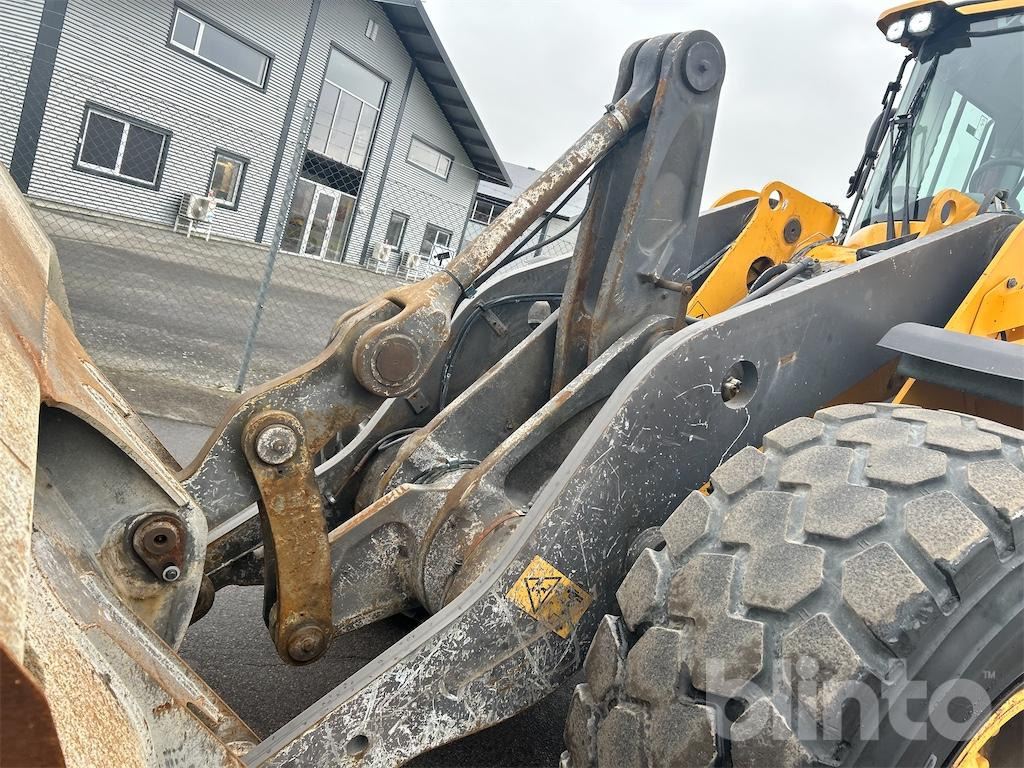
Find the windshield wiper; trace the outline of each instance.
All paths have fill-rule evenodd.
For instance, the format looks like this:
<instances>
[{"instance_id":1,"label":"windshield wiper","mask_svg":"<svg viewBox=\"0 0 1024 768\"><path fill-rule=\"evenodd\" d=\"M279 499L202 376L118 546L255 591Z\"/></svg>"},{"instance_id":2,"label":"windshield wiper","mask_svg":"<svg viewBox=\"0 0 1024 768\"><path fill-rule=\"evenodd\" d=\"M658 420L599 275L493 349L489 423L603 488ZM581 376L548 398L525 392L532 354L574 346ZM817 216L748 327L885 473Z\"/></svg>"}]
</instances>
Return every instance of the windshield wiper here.
<instances>
[{"instance_id":1,"label":"windshield wiper","mask_svg":"<svg viewBox=\"0 0 1024 768\"><path fill-rule=\"evenodd\" d=\"M893 130L890 131L890 152L888 162L874 204L876 209L881 202L883 195L888 194L887 238L895 238L895 228L893 204L893 186L900 163L906 154L907 160L906 189L903 218L905 222L904 226L909 227L910 156L908 152L911 142L914 123L924 102L924 98L935 75L940 57L936 57L926 73L914 94L906 112L891 119ZM894 136L897 126L900 131Z\"/></svg>"},{"instance_id":2,"label":"windshield wiper","mask_svg":"<svg viewBox=\"0 0 1024 768\"><path fill-rule=\"evenodd\" d=\"M849 179L849 186L846 194L847 198L853 198L850 208L850 215L844 218L843 228L838 237L838 241L842 242L850 222L862 198L865 186L876 161L890 122L896 98L902 88L902 81L907 66L914 57L914 53L910 53L903 59L895 79L888 83L882 99L882 111L876 118L870 129L863 153L854 172Z\"/></svg>"}]
</instances>

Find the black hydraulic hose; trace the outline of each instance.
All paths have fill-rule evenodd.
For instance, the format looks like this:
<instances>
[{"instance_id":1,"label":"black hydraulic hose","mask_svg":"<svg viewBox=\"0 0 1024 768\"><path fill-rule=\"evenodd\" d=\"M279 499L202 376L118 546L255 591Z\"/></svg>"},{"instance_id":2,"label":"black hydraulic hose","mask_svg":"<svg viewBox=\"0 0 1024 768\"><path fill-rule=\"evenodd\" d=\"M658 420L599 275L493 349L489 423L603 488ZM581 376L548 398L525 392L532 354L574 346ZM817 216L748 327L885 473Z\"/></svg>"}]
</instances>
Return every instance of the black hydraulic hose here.
<instances>
[{"instance_id":1,"label":"black hydraulic hose","mask_svg":"<svg viewBox=\"0 0 1024 768\"><path fill-rule=\"evenodd\" d=\"M783 272L737 302L736 306L744 304L759 298L772 292L793 279L801 273L811 268L814 264L816 260L809 258L803 258L798 261L793 263Z\"/></svg>"},{"instance_id":2,"label":"black hydraulic hose","mask_svg":"<svg viewBox=\"0 0 1024 768\"><path fill-rule=\"evenodd\" d=\"M891 240L896 237L895 230L895 220L893 194L892 193L893 175L889 177L888 193L887 198L886 239ZM892 131L890 131L889 147L890 149L890 158L893 158L895 153L895 144Z\"/></svg>"},{"instance_id":3,"label":"black hydraulic hose","mask_svg":"<svg viewBox=\"0 0 1024 768\"><path fill-rule=\"evenodd\" d=\"M442 369L438 405L439 410L444 408L447 403L448 386L454 361L472 325L483 312L494 307L510 304L539 301L561 301L562 293L548 293L516 294L499 298L490 302L479 304L471 310L448 352Z\"/></svg>"},{"instance_id":4,"label":"black hydraulic hose","mask_svg":"<svg viewBox=\"0 0 1024 768\"><path fill-rule=\"evenodd\" d=\"M788 266L786 263L780 263L768 268L757 277L748 289L748 293L758 290L769 281L786 270Z\"/></svg>"},{"instance_id":5,"label":"black hydraulic hose","mask_svg":"<svg viewBox=\"0 0 1024 768\"><path fill-rule=\"evenodd\" d=\"M607 148L593 163L589 169L551 210L545 213L539 222L501 259L488 267L470 286L470 292L508 263L522 256L540 249L563 237L579 225L590 208L593 196L589 194L582 210L566 229L550 238L526 249L525 244L544 227L552 217L574 197L591 178L611 152L621 146L639 130L646 126L646 121L634 126L613 145Z\"/></svg>"},{"instance_id":6,"label":"black hydraulic hose","mask_svg":"<svg viewBox=\"0 0 1024 768\"><path fill-rule=\"evenodd\" d=\"M525 244L547 224L550 220L591 178L598 166L594 164L578 181L555 207L543 217L541 221L512 249L475 282L480 283L496 271L512 261L542 248L567 234L578 225L590 207L590 199L589 195L581 212L566 228L557 234L528 248L524 248Z\"/></svg>"},{"instance_id":7,"label":"black hydraulic hose","mask_svg":"<svg viewBox=\"0 0 1024 768\"><path fill-rule=\"evenodd\" d=\"M915 118L913 114L908 116L906 153L904 202L901 232L901 236L909 234L910 230L910 205L911 183L912 179L911 168L913 144L913 135Z\"/></svg>"}]
</instances>

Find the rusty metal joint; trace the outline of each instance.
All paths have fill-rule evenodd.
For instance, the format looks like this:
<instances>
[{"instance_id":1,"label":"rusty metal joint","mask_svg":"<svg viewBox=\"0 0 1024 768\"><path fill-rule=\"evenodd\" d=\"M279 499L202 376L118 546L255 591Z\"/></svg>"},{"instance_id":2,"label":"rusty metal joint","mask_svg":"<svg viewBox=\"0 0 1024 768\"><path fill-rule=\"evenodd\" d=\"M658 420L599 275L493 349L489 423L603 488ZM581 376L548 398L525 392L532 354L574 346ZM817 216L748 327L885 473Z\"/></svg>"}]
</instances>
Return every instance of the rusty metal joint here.
<instances>
[{"instance_id":1,"label":"rusty metal joint","mask_svg":"<svg viewBox=\"0 0 1024 768\"><path fill-rule=\"evenodd\" d=\"M268 410L253 416L245 425L242 432L243 450L259 491L258 505L265 546L265 604L269 607L268 624L275 646L282 659L291 664L305 664L319 658L329 646L332 632L331 613L332 609L330 555L322 496L315 480L313 462L302 424L297 417L284 411Z\"/></svg>"}]
</instances>

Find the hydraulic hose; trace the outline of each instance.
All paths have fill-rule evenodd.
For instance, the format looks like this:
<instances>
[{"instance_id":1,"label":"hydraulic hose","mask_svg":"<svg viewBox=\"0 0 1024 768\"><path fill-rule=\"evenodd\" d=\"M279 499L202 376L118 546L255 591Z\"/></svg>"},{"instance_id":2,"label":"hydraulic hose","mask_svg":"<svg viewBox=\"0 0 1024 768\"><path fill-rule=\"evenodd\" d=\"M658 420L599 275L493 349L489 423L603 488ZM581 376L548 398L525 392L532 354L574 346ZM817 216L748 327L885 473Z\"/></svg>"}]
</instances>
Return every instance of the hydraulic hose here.
<instances>
[{"instance_id":1,"label":"hydraulic hose","mask_svg":"<svg viewBox=\"0 0 1024 768\"><path fill-rule=\"evenodd\" d=\"M810 269L815 263L814 259L805 257L796 262L792 263L785 271L775 277L737 302L737 306L747 303L770 293L790 281L801 273Z\"/></svg>"}]
</instances>

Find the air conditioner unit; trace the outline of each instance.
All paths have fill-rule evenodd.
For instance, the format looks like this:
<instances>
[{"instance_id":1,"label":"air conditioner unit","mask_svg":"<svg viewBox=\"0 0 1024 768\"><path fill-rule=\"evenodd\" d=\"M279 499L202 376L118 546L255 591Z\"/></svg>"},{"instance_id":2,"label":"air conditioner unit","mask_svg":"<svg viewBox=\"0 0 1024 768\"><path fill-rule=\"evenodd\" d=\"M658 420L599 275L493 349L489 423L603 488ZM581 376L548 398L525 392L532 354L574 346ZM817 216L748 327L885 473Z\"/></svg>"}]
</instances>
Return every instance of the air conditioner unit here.
<instances>
[{"instance_id":1,"label":"air conditioner unit","mask_svg":"<svg viewBox=\"0 0 1024 768\"><path fill-rule=\"evenodd\" d=\"M186 210L186 216L195 221L207 223L211 223L216 209L215 199L211 197L195 194L189 195Z\"/></svg>"},{"instance_id":2,"label":"air conditioner unit","mask_svg":"<svg viewBox=\"0 0 1024 768\"><path fill-rule=\"evenodd\" d=\"M394 246L385 242L381 242L374 247L373 256L376 261L388 262L390 259L394 251Z\"/></svg>"}]
</instances>

